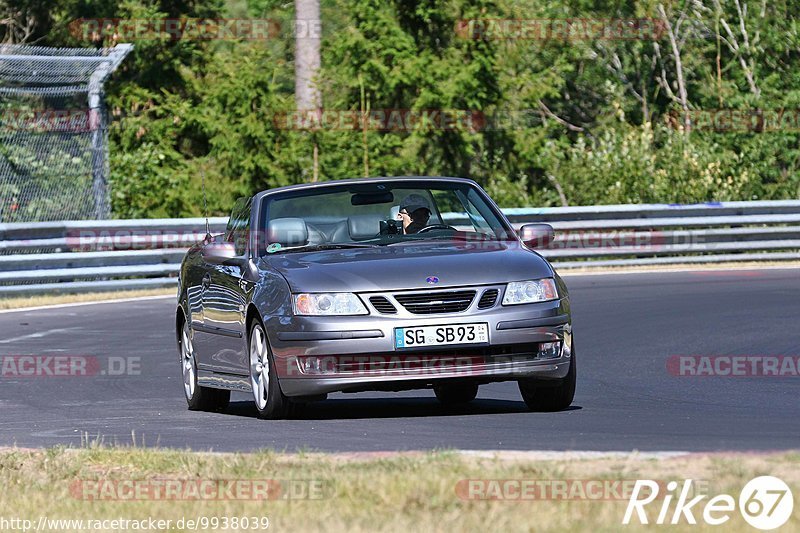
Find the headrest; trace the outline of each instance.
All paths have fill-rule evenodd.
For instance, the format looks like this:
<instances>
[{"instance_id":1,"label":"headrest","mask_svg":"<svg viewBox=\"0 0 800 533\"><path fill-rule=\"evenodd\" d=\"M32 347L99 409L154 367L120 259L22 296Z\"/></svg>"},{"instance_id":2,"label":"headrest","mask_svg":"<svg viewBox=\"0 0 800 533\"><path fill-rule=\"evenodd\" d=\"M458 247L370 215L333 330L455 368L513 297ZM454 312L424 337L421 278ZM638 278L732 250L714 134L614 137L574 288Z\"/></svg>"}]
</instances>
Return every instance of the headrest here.
<instances>
[{"instance_id":1,"label":"headrest","mask_svg":"<svg viewBox=\"0 0 800 533\"><path fill-rule=\"evenodd\" d=\"M294 246L307 244L308 240L308 230L305 221L300 218L280 218L269 221L267 230L268 244L278 243L284 246Z\"/></svg>"},{"instance_id":2,"label":"headrest","mask_svg":"<svg viewBox=\"0 0 800 533\"><path fill-rule=\"evenodd\" d=\"M380 232L380 223L383 218L381 215L356 215L348 217L348 231L351 239L356 240L362 240L376 237Z\"/></svg>"}]
</instances>

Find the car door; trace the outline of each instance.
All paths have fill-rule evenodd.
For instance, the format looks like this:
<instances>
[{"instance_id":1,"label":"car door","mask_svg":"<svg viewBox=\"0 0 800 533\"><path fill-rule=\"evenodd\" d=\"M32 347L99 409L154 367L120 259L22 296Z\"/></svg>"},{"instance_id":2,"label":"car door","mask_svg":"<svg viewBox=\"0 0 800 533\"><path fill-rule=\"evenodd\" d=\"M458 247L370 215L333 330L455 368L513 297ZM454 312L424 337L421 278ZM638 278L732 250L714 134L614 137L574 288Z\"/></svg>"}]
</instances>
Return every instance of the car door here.
<instances>
[{"instance_id":1,"label":"car door","mask_svg":"<svg viewBox=\"0 0 800 533\"><path fill-rule=\"evenodd\" d=\"M212 371L234 374L247 374L249 364L247 359L246 344L245 318L248 284L244 281L242 269L238 266L229 265L208 265L205 284L207 288L203 291L203 325L206 333L207 367ZM249 233L250 209L250 198L240 198L236 203L231 213L224 239L235 244L237 255L244 255L247 251L247 237Z\"/></svg>"},{"instance_id":2,"label":"car door","mask_svg":"<svg viewBox=\"0 0 800 533\"><path fill-rule=\"evenodd\" d=\"M202 282L203 277L209 267L203 260L200 254L190 254L186 262L186 279L182 280L186 288L186 301L187 307L186 311L191 327L194 332L193 343L198 363L201 361L201 355L204 351L201 346L204 341L202 329L203 325L203 302L202 298L205 287Z\"/></svg>"}]
</instances>

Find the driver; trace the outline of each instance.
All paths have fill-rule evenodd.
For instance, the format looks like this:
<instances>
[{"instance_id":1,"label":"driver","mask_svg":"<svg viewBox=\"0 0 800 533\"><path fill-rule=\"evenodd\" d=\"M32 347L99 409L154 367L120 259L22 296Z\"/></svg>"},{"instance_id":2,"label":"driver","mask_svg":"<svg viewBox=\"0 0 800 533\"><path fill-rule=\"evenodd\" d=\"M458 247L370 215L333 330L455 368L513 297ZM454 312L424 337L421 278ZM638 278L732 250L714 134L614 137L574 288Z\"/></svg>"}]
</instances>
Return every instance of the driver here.
<instances>
[{"instance_id":1,"label":"driver","mask_svg":"<svg viewBox=\"0 0 800 533\"><path fill-rule=\"evenodd\" d=\"M419 232L422 228L426 227L431 214L430 210L427 206L426 200L420 194L410 194L401 202L398 214L398 219L402 221L403 230L404 234L413 234Z\"/></svg>"}]
</instances>

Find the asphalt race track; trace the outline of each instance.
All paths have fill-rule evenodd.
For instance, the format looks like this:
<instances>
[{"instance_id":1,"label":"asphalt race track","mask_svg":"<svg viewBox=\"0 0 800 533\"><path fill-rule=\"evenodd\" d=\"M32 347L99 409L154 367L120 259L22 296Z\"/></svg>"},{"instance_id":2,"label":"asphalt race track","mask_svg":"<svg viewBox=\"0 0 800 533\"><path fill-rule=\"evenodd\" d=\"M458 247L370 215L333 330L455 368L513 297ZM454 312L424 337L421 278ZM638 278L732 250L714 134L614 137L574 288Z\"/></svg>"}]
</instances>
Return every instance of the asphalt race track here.
<instances>
[{"instance_id":1,"label":"asphalt race track","mask_svg":"<svg viewBox=\"0 0 800 533\"><path fill-rule=\"evenodd\" d=\"M477 400L468 406L452 410L439 405L432 392L332 394L326 402L314 404L294 420L258 421L247 395L235 393L227 414L191 412L186 409L173 330L174 298L80 306L0 314L0 355L66 355L95 356L100 362L110 357L141 357L140 375L120 376L0 377L0 445L31 447L80 444L87 438L110 444L139 444L221 451L273 448L278 450L365 451L444 448L538 450L774 450L800 447L800 377L674 377L667 370L667 358L676 355L800 355L800 269L764 269L743 271L650 273L566 277L572 298L578 361L578 389L572 409L557 413L532 413L525 410L514 382L482 386Z\"/></svg>"}]
</instances>

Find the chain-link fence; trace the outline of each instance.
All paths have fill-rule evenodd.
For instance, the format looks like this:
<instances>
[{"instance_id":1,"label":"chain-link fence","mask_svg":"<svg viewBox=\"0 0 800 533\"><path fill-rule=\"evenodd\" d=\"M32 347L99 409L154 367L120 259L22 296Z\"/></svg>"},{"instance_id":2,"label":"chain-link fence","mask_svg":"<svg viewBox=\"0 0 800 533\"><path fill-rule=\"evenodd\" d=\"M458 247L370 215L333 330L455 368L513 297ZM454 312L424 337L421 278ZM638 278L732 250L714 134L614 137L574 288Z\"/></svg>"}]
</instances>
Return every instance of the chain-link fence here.
<instances>
[{"instance_id":1,"label":"chain-link fence","mask_svg":"<svg viewBox=\"0 0 800 533\"><path fill-rule=\"evenodd\" d=\"M107 145L107 116L103 103L103 84L132 48L131 44L105 49L51 48L20 45L0 45L0 222L19 222L94 219L104 219L109 217Z\"/></svg>"}]
</instances>

